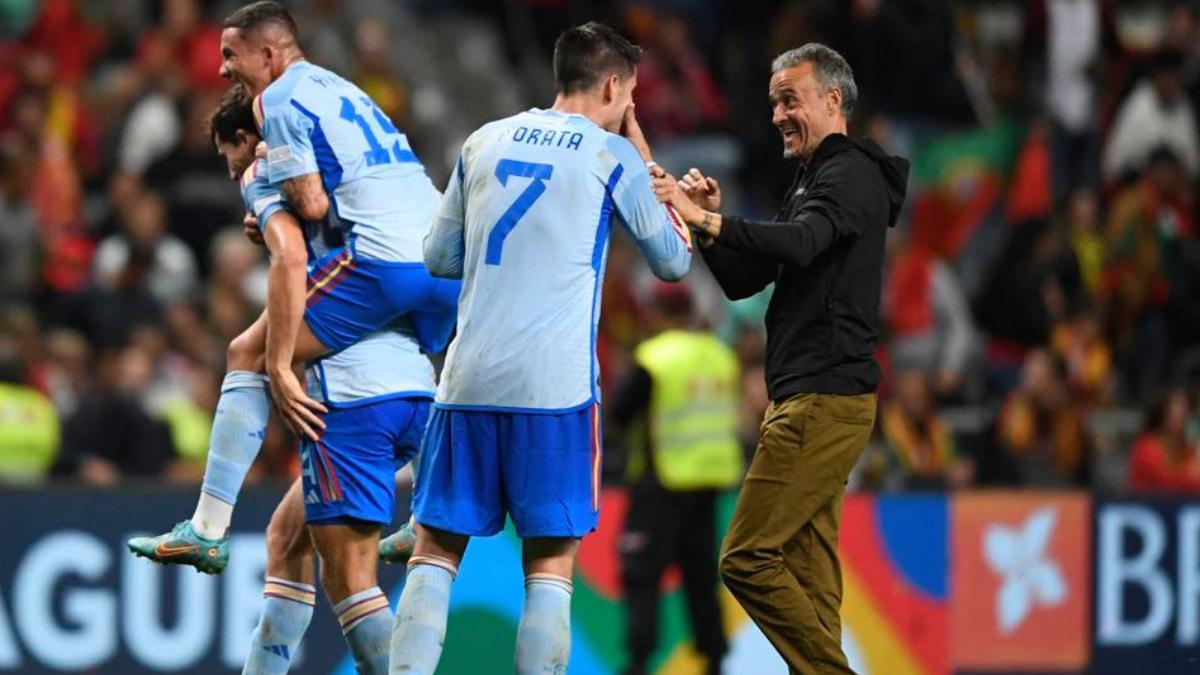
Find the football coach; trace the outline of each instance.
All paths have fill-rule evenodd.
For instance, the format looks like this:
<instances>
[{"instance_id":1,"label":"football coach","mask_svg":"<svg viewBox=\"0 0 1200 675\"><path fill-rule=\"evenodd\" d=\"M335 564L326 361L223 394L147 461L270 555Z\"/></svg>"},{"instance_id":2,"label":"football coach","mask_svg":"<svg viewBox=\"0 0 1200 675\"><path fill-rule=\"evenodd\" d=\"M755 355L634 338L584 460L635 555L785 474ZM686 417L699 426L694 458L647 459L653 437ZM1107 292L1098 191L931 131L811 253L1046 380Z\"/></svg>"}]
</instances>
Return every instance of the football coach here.
<instances>
[{"instance_id":1,"label":"football coach","mask_svg":"<svg viewBox=\"0 0 1200 675\"><path fill-rule=\"evenodd\" d=\"M670 201L701 241L703 258L730 300L746 298L775 283L766 319L766 380L771 402L761 426L757 448L722 547L720 570L726 585L796 674L852 673L841 647L841 574L837 551L842 501L847 478L866 443L874 423L880 369L874 359L886 231L895 222L905 194L908 161L886 155L874 141L847 138L847 123L858 94L851 69L839 52L811 42L774 59L769 87L773 123L781 133L785 158L799 158L802 164L773 222L760 222L721 213L719 183L693 168L679 180L659 178L654 186L661 200Z\"/></svg>"}]
</instances>

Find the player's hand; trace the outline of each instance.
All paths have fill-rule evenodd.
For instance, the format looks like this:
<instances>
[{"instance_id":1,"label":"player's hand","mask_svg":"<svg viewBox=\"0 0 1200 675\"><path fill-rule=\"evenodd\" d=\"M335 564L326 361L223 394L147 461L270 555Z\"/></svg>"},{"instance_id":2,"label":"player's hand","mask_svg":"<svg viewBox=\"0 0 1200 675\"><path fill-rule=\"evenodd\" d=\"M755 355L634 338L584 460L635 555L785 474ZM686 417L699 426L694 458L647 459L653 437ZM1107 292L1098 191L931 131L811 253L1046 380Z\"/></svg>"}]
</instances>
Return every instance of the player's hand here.
<instances>
[{"instance_id":1,"label":"player's hand","mask_svg":"<svg viewBox=\"0 0 1200 675\"><path fill-rule=\"evenodd\" d=\"M260 246L264 246L265 242L262 231L259 229L257 219L251 214L247 213L243 220L243 231L246 237L253 243Z\"/></svg>"},{"instance_id":2,"label":"player's hand","mask_svg":"<svg viewBox=\"0 0 1200 675\"><path fill-rule=\"evenodd\" d=\"M682 181L668 175L658 178L652 179L651 184L653 190L659 201L674 208L679 218L685 222L689 222L703 218L704 210L688 196L682 188Z\"/></svg>"},{"instance_id":3,"label":"player's hand","mask_svg":"<svg viewBox=\"0 0 1200 675\"><path fill-rule=\"evenodd\" d=\"M721 202L721 193L718 181L711 177L706 177L696 168L692 168L680 178L679 186L698 206L707 211L719 211Z\"/></svg>"},{"instance_id":4,"label":"player's hand","mask_svg":"<svg viewBox=\"0 0 1200 675\"><path fill-rule=\"evenodd\" d=\"M636 118L634 110L635 105L631 103L625 111L621 129L621 135L628 139L634 146L643 161L648 162L652 161L652 157L649 146Z\"/></svg>"},{"instance_id":5,"label":"player's hand","mask_svg":"<svg viewBox=\"0 0 1200 675\"><path fill-rule=\"evenodd\" d=\"M319 431L325 430L325 422L317 415L326 413L327 409L324 405L308 396L290 368L271 369L269 380L272 399L282 419L294 434L306 436L314 441L319 440Z\"/></svg>"},{"instance_id":6,"label":"player's hand","mask_svg":"<svg viewBox=\"0 0 1200 675\"><path fill-rule=\"evenodd\" d=\"M679 186L680 182L673 176L664 172L661 176L651 178L651 187L660 203L671 203L672 199L676 197L681 188Z\"/></svg>"}]
</instances>

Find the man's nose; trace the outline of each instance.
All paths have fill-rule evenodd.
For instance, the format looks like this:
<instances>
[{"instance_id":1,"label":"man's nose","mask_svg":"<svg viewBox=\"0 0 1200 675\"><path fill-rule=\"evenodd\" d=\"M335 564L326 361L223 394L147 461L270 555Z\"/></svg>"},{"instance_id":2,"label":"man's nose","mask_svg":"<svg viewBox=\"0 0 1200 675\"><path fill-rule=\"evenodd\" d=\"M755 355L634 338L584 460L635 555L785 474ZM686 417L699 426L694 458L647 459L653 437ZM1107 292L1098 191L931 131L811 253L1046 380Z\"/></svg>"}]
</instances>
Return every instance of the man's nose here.
<instances>
[{"instance_id":1,"label":"man's nose","mask_svg":"<svg viewBox=\"0 0 1200 675\"><path fill-rule=\"evenodd\" d=\"M787 118L782 105L775 105L772 109L772 121L776 126L783 124L787 119Z\"/></svg>"},{"instance_id":2,"label":"man's nose","mask_svg":"<svg viewBox=\"0 0 1200 675\"><path fill-rule=\"evenodd\" d=\"M223 63L219 69L219 76L225 79L231 79L231 72L227 65Z\"/></svg>"}]
</instances>

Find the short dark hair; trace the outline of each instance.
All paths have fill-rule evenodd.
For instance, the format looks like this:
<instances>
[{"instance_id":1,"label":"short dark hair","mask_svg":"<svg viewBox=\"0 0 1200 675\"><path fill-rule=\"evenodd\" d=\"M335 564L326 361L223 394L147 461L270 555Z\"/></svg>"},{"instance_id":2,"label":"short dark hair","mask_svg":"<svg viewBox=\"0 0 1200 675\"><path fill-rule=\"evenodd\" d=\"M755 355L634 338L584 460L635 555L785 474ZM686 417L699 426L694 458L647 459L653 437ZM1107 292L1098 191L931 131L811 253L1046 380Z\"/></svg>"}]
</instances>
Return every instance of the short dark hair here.
<instances>
[{"instance_id":1,"label":"short dark hair","mask_svg":"<svg viewBox=\"0 0 1200 675\"><path fill-rule=\"evenodd\" d=\"M564 30L556 40L553 59L553 66L558 93L568 94L589 89L611 73L626 76L633 73L643 51L606 24L589 22Z\"/></svg>"},{"instance_id":2,"label":"short dark hair","mask_svg":"<svg viewBox=\"0 0 1200 675\"><path fill-rule=\"evenodd\" d=\"M260 0L240 8L225 18L222 24L222 28L234 28L246 33L252 33L270 25L276 26L283 29L295 40L298 36L298 31L294 19L283 5L273 0Z\"/></svg>"},{"instance_id":3,"label":"short dark hair","mask_svg":"<svg viewBox=\"0 0 1200 675\"><path fill-rule=\"evenodd\" d=\"M237 132L241 130L251 134L259 135L251 101L240 86L235 86L227 92L209 118L210 139L215 139L225 143L237 143Z\"/></svg>"}]
</instances>

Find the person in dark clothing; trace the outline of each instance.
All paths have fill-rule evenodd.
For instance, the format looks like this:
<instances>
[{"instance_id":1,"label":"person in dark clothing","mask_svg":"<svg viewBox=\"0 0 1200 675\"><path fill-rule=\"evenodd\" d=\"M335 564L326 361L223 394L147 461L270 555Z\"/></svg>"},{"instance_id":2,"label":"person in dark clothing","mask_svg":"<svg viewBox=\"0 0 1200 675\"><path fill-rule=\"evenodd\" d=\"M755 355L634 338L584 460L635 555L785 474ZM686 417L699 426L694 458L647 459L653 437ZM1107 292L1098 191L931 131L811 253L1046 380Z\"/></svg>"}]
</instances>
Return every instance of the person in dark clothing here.
<instances>
[{"instance_id":1,"label":"person in dark clothing","mask_svg":"<svg viewBox=\"0 0 1200 675\"><path fill-rule=\"evenodd\" d=\"M626 457L632 482L624 531L618 543L628 612L627 645L631 658L625 675L644 675L657 642L661 578L669 565L676 562L681 568L689 618L697 651L706 658L706 673L719 674L727 647L717 595L716 504L722 492L738 484L744 467L738 436L738 358L731 348L707 331L688 330L693 318L689 291L684 285L661 283L654 289L650 320L658 334L640 344L634 352L635 364L611 399L606 428L616 437L630 439L629 446L642 451Z\"/></svg>"},{"instance_id":2,"label":"person in dark clothing","mask_svg":"<svg viewBox=\"0 0 1200 675\"><path fill-rule=\"evenodd\" d=\"M653 184L660 198L673 204L683 221L698 233L704 258L729 299L744 298L776 283L766 318L767 352L765 371L771 403L765 416L759 443L723 545L720 569L724 582L795 673L852 673L840 645L841 578L837 544L844 484L872 431L876 410L875 391L881 376L875 356L886 228L894 224L904 199L908 161L886 155L872 140L852 140L844 134L858 93L851 70L841 54L823 45L811 43L780 55L773 64L769 90L774 123L782 135L785 157L798 157L804 162L774 223L718 214L720 195L718 182L693 168L680 181L658 178Z\"/></svg>"}]
</instances>

